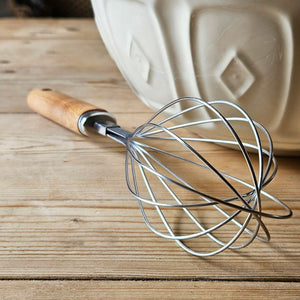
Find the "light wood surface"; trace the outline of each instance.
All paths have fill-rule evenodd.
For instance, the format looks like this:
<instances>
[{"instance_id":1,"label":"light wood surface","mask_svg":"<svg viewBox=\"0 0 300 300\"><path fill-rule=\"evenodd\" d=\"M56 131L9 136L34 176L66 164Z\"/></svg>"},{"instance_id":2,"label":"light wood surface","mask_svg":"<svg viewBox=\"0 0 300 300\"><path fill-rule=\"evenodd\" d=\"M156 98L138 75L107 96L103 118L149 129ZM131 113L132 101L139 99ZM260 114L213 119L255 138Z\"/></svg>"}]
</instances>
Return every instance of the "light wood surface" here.
<instances>
[{"instance_id":1,"label":"light wood surface","mask_svg":"<svg viewBox=\"0 0 300 300\"><path fill-rule=\"evenodd\" d=\"M233 285L231 282L205 281L191 281L187 282L183 281L122 281L100 280L80 281L76 280L66 281L40 281L35 280L31 281L26 280L22 281L17 281L13 280L6 282L0 282L0 293L4 299L22 299L26 300L37 299L43 299L47 300L52 299L129 299L169 299L176 300L189 299L193 300L206 299L223 299L227 300L238 299L298 299L300 288L298 284L294 282L289 283L285 282L237 282Z\"/></svg>"},{"instance_id":2,"label":"light wood surface","mask_svg":"<svg viewBox=\"0 0 300 300\"><path fill-rule=\"evenodd\" d=\"M78 134L82 134L78 127L78 122L81 116L85 113L91 111L104 111L96 106L57 91L47 88L42 89L35 89L30 92L27 97L27 104L32 110L49 119L68 129L73 131Z\"/></svg>"},{"instance_id":3,"label":"light wood surface","mask_svg":"<svg viewBox=\"0 0 300 300\"><path fill-rule=\"evenodd\" d=\"M27 107L26 96L32 88L52 88L109 110L127 130L132 130L145 121L153 113L131 91L107 53L92 20L27 20L1 19L0 24L0 207L0 299L135 299L202 299L249 299L253 298L272 299L296 299L300 297L300 182L299 158L279 157L279 170L276 177L266 190L290 206L294 213L292 218L285 220L264 220L272 235L271 243L255 241L248 247L239 251L227 251L217 256L201 259L187 254L172 242L158 237L149 231L144 223L136 201L127 190L124 175L125 149L120 145L104 137L94 140L79 136L35 114ZM207 155L226 164L234 159L236 152L215 146L207 145L202 150ZM223 189L214 185L215 192L221 194Z\"/></svg>"}]
</instances>

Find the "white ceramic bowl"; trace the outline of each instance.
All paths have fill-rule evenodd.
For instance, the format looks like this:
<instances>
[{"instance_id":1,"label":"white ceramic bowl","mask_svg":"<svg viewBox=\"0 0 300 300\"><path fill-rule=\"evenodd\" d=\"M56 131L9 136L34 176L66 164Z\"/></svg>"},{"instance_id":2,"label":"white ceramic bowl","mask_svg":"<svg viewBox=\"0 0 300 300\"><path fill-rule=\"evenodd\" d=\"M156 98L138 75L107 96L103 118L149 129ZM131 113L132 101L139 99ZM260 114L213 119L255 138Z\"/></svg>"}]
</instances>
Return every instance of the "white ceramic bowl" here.
<instances>
[{"instance_id":1,"label":"white ceramic bowl","mask_svg":"<svg viewBox=\"0 0 300 300\"><path fill-rule=\"evenodd\" d=\"M296 0L129 0L92 0L97 25L107 49L131 87L143 102L156 110L173 99L185 96L195 96L205 100L222 99L233 101L245 109L253 119L263 124L271 134L276 152L283 154L300 154L300 148L300 15L300 1ZM217 133L222 137L222 131Z\"/></svg>"}]
</instances>

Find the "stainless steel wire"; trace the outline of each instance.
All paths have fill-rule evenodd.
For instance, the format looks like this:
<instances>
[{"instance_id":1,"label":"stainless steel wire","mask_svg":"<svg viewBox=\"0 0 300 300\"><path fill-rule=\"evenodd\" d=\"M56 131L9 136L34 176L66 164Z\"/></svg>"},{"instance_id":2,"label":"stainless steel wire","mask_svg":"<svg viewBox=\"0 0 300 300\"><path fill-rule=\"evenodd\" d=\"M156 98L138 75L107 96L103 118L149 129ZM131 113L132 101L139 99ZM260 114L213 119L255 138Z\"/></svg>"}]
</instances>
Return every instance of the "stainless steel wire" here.
<instances>
[{"instance_id":1,"label":"stainless steel wire","mask_svg":"<svg viewBox=\"0 0 300 300\"><path fill-rule=\"evenodd\" d=\"M228 249L238 249L247 246L256 238L265 241L270 241L270 235L262 217L278 219L289 218L292 214L290 208L278 199L263 190L273 179L277 170L277 162L274 156L271 137L262 125L252 120L244 110L234 103L221 100L207 102L197 98L187 97L175 100L164 107L145 123L128 136L126 142L127 151L125 164L127 185L131 193L137 198L140 209L145 222L152 232L160 236L174 241L182 248L191 254L198 256L211 256ZM204 142L222 145L237 149L231 157L239 157L238 165L221 157L222 165L228 165L238 170L238 175L233 175L229 172L220 169L203 154L200 150ZM225 192L223 196L210 192L214 188L207 188L205 174L211 176L213 184L224 186ZM271 210L283 209L285 213L279 214L265 211L263 202L267 202ZM247 179L238 178L239 174L244 172L245 166L248 171ZM214 132L226 132L221 140ZM240 166L241 156L244 163ZM162 191L157 192L158 186Z\"/></svg>"}]
</instances>

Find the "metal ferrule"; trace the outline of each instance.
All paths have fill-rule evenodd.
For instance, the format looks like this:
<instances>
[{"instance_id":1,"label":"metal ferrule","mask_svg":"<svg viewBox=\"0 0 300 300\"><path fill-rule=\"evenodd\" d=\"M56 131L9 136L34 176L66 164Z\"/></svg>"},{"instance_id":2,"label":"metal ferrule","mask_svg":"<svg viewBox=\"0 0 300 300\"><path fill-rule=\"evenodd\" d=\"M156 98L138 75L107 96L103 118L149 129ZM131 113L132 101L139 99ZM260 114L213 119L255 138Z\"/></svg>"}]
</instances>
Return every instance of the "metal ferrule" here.
<instances>
[{"instance_id":1,"label":"metal ferrule","mask_svg":"<svg viewBox=\"0 0 300 300\"><path fill-rule=\"evenodd\" d=\"M80 132L84 135L88 136L90 130L88 129L94 128L94 123L97 121L98 124L102 124L102 125L97 132L105 136L107 135L107 127L110 126L117 126L115 117L111 114L106 111L96 110L92 110L86 112L82 114L78 120L78 128Z\"/></svg>"},{"instance_id":2,"label":"metal ferrule","mask_svg":"<svg viewBox=\"0 0 300 300\"><path fill-rule=\"evenodd\" d=\"M80 132L84 135L88 136L90 132L96 132L104 136L107 136L124 145L126 145L128 138L132 136L132 133L128 131L123 129L117 125L115 117L111 114L106 111L97 110L93 110L84 113L80 117L78 121L78 128Z\"/></svg>"}]
</instances>

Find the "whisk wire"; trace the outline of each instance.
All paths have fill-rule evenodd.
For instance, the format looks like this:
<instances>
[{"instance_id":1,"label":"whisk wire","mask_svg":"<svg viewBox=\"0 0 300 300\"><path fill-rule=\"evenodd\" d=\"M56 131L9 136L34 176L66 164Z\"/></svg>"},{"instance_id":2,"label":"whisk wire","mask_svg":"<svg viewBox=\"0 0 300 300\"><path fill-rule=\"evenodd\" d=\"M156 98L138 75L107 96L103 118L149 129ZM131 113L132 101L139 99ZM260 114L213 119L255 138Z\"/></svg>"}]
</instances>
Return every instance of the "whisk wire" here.
<instances>
[{"instance_id":1,"label":"whisk wire","mask_svg":"<svg viewBox=\"0 0 300 300\"><path fill-rule=\"evenodd\" d=\"M203 256L203 253L194 251L192 252L188 251L191 250L185 246L181 241L184 240L194 238L205 235L215 242L222 246L215 254L225 250L226 248L231 247L232 243L238 238L247 225L251 217L250 213L247 219L243 226L239 223L233 219L241 212L236 212L234 215L230 216L226 214L227 218L222 222L216 225L209 229L205 229L198 221L190 212L187 208L183 208L183 210L198 227L202 231L195 234L183 236L175 235L169 224L163 214L160 207L156 206L158 213L165 226L170 234L170 236L164 234L154 228L150 223L144 211L143 207L140 201L140 207L143 212L143 215L146 223L151 230L160 236L171 239L175 239L179 246L183 248L194 255ZM236 225L236 223L240 225L240 234L237 234L229 243L225 243L215 237L211 232L212 232L226 224L228 222L234 220ZM149 184L149 182L141 165L139 165L140 170L142 174L145 184L146 182L147 189L151 197L152 201L156 202L156 199L152 190ZM183 204L167 185L162 178L158 178L161 182L179 204ZM150 166L154 169L153 165L149 161L142 152L140 153ZM252 238L246 244L239 246L241 247L236 246L233 248L240 248L245 246L251 242ZM222 209L221 212L225 213Z\"/></svg>"},{"instance_id":2,"label":"whisk wire","mask_svg":"<svg viewBox=\"0 0 300 300\"><path fill-rule=\"evenodd\" d=\"M270 234L261 217L278 218L289 218L292 213L288 207L276 198L262 190L265 186L271 182L277 172L277 162L273 154L273 147L270 135L262 125L254 121L240 108L235 104L220 100L206 102L200 99L188 97L175 100L160 110L143 125L137 128L127 140L126 169L126 179L129 190L137 198L145 223L154 233L165 238L175 240L178 245L191 254L199 256L210 256L221 252L228 248L237 249L247 246L256 238L265 241L270 241ZM206 142L238 147L248 168L251 179L251 183L218 169L192 146L190 142ZM233 195L222 199L202 191L188 182L180 175L165 163L158 155L165 159L169 158L179 163L183 162L212 173L230 190ZM232 138L226 139L176 135L177 130L188 129L192 127L198 127L207 124L222 124L226 127ZM185 215L197 229L196 232L179 234L175 233L162 210L171 209L181 209ZM224 219L207 227L192 213L191 209L208 207L213 207ZM188 158L156 146L151 145L150 141L172 141L182 146L193 158ZM205 251L197 251L185 243L191 240L206 237L220 247L216 249ZM261 195L278 204L286 210L286 214L278 215L262 211ZM145 211L144 204L154 207L167 232L167 234L153 227ZM208 109L217 117L213 118L181 123L185 119L183 115L198 110ZM255 144L242 141L233 125L239 122L247 124L255 140ZM155 120L168 109L177 104L186 100L190 102L194 100L195 104L159 121ZM229 223L236 225L237 231L228 241L223 241L214 234ZM151 186L151 176L156 177L166 192L168 201L162 201L157 198ZM216 109L216 105L226 105L233 108L244 117L237 116L226 117ZM191 202L183 202L180 195L173 189L173 186L193 194L195 199ZM249 154L249 150L257 152L258 172L255 172L253 162ZM249 190L240 193L230 181L243 186ZM240 244L235 244L244 232L248 235L248 239ZM268 148L263 148L259 131L265 136ZM144 185L148 195L142 193L139 189L140 184ZM256 224L252 230L248 227L251 220L255 220ZM264 237L258 234L261 228L264 233ZM166 125L170 121L174 121L176 125ZM242 222L237 218L245 214ZM180 123L176 124L176 118L181 118ZM137 170L141 176L140 183L137 175ZM222 208L234 210L229 213ZM203 200L194 202L197 198ZM241 203L236 205L237 199ZM131 171L128 169L131 164Z\"/></svg>"}]
</instances>

